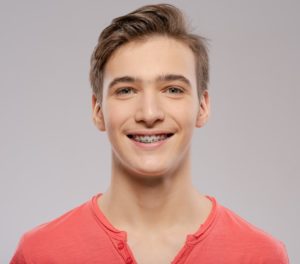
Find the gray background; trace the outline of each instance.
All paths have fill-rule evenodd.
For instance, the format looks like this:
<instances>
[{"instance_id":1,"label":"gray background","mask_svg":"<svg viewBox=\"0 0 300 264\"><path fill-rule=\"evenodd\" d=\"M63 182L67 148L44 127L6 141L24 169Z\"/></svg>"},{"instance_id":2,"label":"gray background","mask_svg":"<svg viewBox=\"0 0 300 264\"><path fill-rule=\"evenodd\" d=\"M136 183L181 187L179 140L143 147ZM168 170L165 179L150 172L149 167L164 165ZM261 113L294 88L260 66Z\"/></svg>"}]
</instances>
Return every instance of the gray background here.
<instances>
[{"instance_id":1,"label":"gray background","mask_svg":"<svg viewBox=\"0 0 300 264\"><path fill-rule=\"evenodd\" d=\"M91 92L88 81L89 59L99 33L113 18L153 1L29 1L1 1L0 12L0 73L0 116L1 120L0 153L0 213L0 263L7 263L14 252L21 234L39 224L50 220L85 201L95 194L106 190L109 184L110 166L110 150L106 135L96 130L91 121ZM299 250L300 224L299 209L299 88L300 6L299 1L269 1L265 0L247 1L196 1L165 1L178 5L189 17L195 31L210 39L211 75L210 89L212 101L212 115L207 127L196 130L193 148L193 167L194 183L201 192L217 197L220 203L232 209L251 222L285 242L292 263L300 263Z\"/></svg>"}]
</instances>

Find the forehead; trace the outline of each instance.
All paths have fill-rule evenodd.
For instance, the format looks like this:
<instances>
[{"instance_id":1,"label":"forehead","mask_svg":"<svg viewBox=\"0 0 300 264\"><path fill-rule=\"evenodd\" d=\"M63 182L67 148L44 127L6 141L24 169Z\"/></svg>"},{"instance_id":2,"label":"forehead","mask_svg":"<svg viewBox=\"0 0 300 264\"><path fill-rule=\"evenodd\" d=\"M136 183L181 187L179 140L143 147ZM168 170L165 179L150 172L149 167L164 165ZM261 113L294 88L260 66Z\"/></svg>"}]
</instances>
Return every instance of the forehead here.
<instances>
[{"instance_id":1,"label":"forehead","mask_svg":"<svg viewBox=\"0 0 300 264\"><path fill-rule=\"evenodd\" d=\"M112 79L122 76L130 76L141 79L144 81L150 81L155 80L158 76L170 74L182 75L186 77L192 84L196 83L195 57L191 49L184 43L168 37L157 36L148 38L145 40L132 41L122 46L113 53L106 65L104 73L104 89Z\"/></svg>"}]
</instances>

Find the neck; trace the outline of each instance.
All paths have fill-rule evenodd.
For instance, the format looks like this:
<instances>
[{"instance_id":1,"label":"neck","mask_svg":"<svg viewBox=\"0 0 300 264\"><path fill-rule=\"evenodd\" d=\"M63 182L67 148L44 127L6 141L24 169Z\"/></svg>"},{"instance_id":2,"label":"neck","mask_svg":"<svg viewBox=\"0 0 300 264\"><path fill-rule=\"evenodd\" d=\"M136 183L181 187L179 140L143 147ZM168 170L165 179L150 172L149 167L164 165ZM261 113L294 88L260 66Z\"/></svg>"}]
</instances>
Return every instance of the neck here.
<instances>
[{"instance_id":1,"label":"neck","mask_svg":"<svg viewBox=\"0 0 300 264\"><path fill-rule=\"evenodd\" d=\"M113 225L120 230L138 229L142 230L165 230L188 224L192 225L191 219L195 219L198 225L202 218L206 218L207 199L198 193L192 185L189 162L188 161L168 175L150 176L134 175L123 170L116 170L117 166L113 166L112 172L111 185L107 192L102 195L99 201L99 205L101 209Z\"/></svg>"}]
</instances>

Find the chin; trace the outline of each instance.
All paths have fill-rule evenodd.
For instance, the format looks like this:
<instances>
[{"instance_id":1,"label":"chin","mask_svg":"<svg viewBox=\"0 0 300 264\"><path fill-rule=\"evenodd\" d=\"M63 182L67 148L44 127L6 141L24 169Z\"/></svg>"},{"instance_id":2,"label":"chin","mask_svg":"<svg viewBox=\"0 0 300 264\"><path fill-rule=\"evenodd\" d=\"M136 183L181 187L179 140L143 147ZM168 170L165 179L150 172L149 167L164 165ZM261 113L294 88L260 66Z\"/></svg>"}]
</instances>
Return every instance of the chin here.
<instances>
[{"instance_id":1,"label":"chin","mask_svg":"<svg viewBox=\"0 0 300 264\"><path fill-rule=\"evenodd\" d=\"M130 174L131 178L137 183L144 186L150 187L154 187L160 185L163 183L167 176L167 174L163 172L156 171L152 171L146 170L148 171L142 170L138 171L134 171L136 172Z\"/></svg>"},{"instance_id":2,"label":"chin","mask_svg":"<svg viewBox=\"0 0 300 264\"><path fill-rule=\"evenodd\" d=\"M171 174L170 169L166 168L167 167L161 168L160 168L152 166L147 167L143 166L145 167L137 168L133 169L132 172L137 176L135 177L144 178L149 178L147 179L156 178L163 178L170 174Z\"/></svg>"}]
</instances>

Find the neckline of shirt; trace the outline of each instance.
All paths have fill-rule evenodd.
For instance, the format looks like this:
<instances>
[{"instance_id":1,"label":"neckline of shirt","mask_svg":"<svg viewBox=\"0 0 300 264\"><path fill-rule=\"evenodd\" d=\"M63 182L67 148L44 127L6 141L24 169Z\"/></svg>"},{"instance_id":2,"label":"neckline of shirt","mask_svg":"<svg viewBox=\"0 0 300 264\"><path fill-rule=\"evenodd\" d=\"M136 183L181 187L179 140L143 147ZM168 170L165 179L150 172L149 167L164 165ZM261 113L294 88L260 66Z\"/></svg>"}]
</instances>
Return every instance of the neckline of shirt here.
<instances>
[{"instance_id":1,"label":"neckline of shirt","mask_svg":"<svg viewBox=\"0 0 300 264\"><path fill-rule=\"evenodd\" d=\"M90 207L97 220L104 228L109 234L111 236L116 239L121 240L126 242L127 240L127 232L122 230L119 230L113 226L101 210L98 205L98 198L103 194L101 193L97 193L99 194L94 195L90 201ZM212 207L210 212L203 224L201 224L196 232L192 234L187 234L187 238L186 242L189 244L193 244L196 243L202 239L207 234L209 230L212 226L217 215L219 208L219 206L215 198L210 196L206 196L212 203Z\"/></svg>"}]
</instances>

